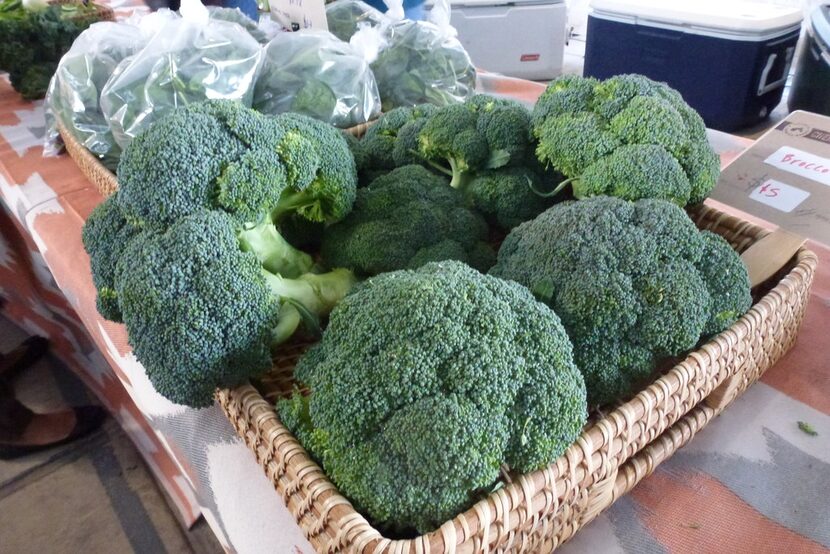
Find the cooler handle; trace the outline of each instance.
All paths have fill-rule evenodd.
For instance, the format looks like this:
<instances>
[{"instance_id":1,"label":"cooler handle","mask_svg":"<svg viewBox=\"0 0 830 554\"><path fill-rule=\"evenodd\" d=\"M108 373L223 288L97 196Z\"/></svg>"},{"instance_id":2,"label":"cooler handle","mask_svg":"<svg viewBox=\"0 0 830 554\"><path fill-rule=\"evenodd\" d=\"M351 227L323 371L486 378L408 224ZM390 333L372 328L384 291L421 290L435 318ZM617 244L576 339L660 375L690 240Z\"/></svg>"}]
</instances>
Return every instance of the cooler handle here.
<instances>
[{"instance_id":1,"label":"cooler handle","mask_svg":"<svg viewBox=\"0 0 830 554\"><path fill-rule=\"evenodd\" d=\"M758 87L757 95L762 96L772 91L785 85L787 80L791 63L794 55L795 46L786 48L786 60L784 66L782 78L767 85L767 80L778 56L777 52L770 54L761 76L761 80Z\"/></svg>"}]
</instances>

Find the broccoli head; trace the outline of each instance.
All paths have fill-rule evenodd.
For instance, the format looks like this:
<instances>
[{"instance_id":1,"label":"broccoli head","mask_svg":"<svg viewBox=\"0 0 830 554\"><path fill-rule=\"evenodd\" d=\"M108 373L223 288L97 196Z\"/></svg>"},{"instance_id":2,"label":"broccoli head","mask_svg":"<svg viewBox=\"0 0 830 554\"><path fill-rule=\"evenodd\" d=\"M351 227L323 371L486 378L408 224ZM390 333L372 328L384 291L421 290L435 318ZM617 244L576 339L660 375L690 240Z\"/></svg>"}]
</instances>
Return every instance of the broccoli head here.
<instances>
[{"instance_id":1,"label":"broccoli head","mask_svg":"<svg viewBox=\"0 0 830 554\"><path fill-rule=\"evenodd\" d=\"M121 322L122 318L115 286L116 265L124 248L141 230L127 222L118 204L117 192L95 208L85 222L82 234L82 240L86 251L90 253L90 263L93 281L97 291L96 303L99 313L110 321Z\"/></svg>"},{"instance_id":2,"label":"broccoli head","mask_svg":"<svg viewBox=\"0 0 830 554\"><path fill-rule=\"evenodd\" d=\"M335 309L321 342L300 359L294 375L311 391L307 397L299 393L278 403L279 417L318 460L337 487L377 525L394 532L428 532L466 508L495 487L503 463L519 473L539 469L554 461L578 436L587 418L584 383L572 360L571 344L557 316L518 284L486 276L459 262L430 263L419 269L383 274L357 286Z\"/></svg>"},{"instance_id":3,"label":"broccoli head","mask_svg":"<svg viewBox=\"0 0 830 554\"><path fill-rule=\"evenodd\" d=\"M265 270L252 249L260 243L241 245L236 222L226 212L201 210L181 218L163 230L144 229L127 244L116 265L115 288L131 346L156 390L171 401L197 407L211 404L215 387L235 386L271 367L271 353L295 332L302 322L326 314L354 283L349 271L337 270L324 275L302 274L293 279Z\"/></svg>"},{"instance_id":4,"label":"broccoli head","mask_svg":"<svg viewBox=\"0 0 830 554\"><path fill-rule=\"evenodd\" d=\"M585 378L591 405L610 403L653 374L657 362L666 357L677 356L695 347L700 339L725 329L750 308L751 300L748 276L742 261L723 239L698 230L683 210L670 202L652 199L629 202L609 195L558 204L534 219L515 228L504 241L491 274L524 284L541 300L547 303L560 317L573 342L576 362Z\"/></svg>"},{"instance_id":5,"label":"broccoli head","mask_svg":"<svg viewBox=\"0 0 830 554\"><path fill-rule=\"evenodd\" d=\"M137 225L166 225L200 209L221 209L241 222L257 222L265 218L277 221L287 213L296 213L312 221L332 221L342 218L350 209L356 186L356 173L353 158L346 141L337 130L310 118L294 114L267 117L230 100L212 100L178 109L157 122L134 139L124 151L118 167L119 202L127 217Z\"/></svg>"},{"instance_id":6,"label":"broccoli head","mask_svg":"<svg viewBox=\"0 0 830 554\"><path fill-rule=\"evenodd\" d=\"M323 259L330 267L345 267L363 275L374 275L379 273L412 267L414 263L455 259L475 265L485 271L494 261L494 253L486 243L488 236L487 224L481 216L467 208L462 193L450 187L445 179L416 164L398 168L372 182L369 186L359 189L353 211L343 220L325 229L321 250Z\"/></svg>"},{"instance_id":7,"label":"broccoli head","mask_svg":"<svg viewBox=\"0 0 830 554\"><path fill-rule=\"evenodd\" d=\"M422 119L434 112L438 108L429 104L423 104L415 106L395 108L384 114L372 125L368 129L360 141L359 154L355 154L355 158L358 162L358 171L390 170L401 165L395 161L393 153L395 149L398 135L404 127L411 123ZM402 150L398 155L409 154L406 150ZM411 143L412 149L417 149L417 143Z\"/></svg>"},{"instance_id":8,"label":"broccoli head","mask_svg":"<svg viewBox=\"0 0 830 554\"><path fill-rule=\"evenodd\" d=\"M561 172L566 178L552 194L571 184L577 198L595 195L610 194L629 200L644 198L661 198L682 206L701 202L715 186L720 171L719 159L707 142L705 126L699 115L684 102L680 94L663 83L658 83L640 75L620 75L604 81L574 76L565 76L553 81L539 99L532 115L532 133L538 140L536 155L541 162Z\"/></svg>"}]
</instances>

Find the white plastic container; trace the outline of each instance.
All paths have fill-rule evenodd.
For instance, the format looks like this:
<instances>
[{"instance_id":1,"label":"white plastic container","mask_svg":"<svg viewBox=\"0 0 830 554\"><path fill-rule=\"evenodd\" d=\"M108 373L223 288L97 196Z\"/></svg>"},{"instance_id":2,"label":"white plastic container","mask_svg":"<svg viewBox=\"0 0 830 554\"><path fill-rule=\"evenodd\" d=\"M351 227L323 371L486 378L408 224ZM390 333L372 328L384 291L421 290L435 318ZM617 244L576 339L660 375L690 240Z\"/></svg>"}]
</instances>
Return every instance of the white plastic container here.
<instances>
[{"instance_id":1,"label":"white plastic container","mask_svg":"<svg viewBox=\"0 0 830 554\"><path fill-rule=\"evenodd\" d=\"M475 66L480 69L515 77L536 80L545 80L554 78L560 74L562 68L566 33L567 11L565 0L451 0L451 24L458 30L458 38L469 54Z\"/></svg>"},{"instance_id":2,"label":"white plastic container","mask_svg":"<svg viewBox=\"0 0 830 554\"><path fill-rule=\"evenodd\" d=\"M803 14L799 7L782 3L745 0L592 0L588 23L584 75L602 78L622 73L639 73L659 81L665 81L680 92L688 103L700 112L709 127L729 131L754 123L766 117L780 101L798 40Z\"/></svg>"}]
</instances>

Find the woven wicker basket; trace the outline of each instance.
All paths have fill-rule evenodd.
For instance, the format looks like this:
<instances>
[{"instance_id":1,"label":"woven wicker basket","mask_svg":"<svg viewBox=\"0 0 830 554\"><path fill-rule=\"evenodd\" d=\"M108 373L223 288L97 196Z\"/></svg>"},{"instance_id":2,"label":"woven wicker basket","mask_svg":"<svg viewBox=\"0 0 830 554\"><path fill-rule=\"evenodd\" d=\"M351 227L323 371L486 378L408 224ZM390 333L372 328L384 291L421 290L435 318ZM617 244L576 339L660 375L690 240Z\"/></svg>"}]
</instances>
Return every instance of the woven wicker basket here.
<instances>
[{"instance_id":1,"label":"woven wicker basket","mask_svg":"<svg viewBox=\"0 0 830 554\"><path fill-rule=\"evenodd\" d=\"M100 162L100 160L78 141L72 133L62 123L58 122L58 130L67 152L87 179L105 196L112 194L118 187L116 176ZM361 137L374 122L368 122L344 130L357 137Z\"/></svg>"},{"instance_id":2,"label":"woven wicker basket","mask_svg":"<svg viewBox=\"0 0 830 554\"><path fill-rule=\"evenodd\" d=\"M558 460L545 469L522 476L427 535L407 540L389 540L373 527L346 500L276 416L274 401L291 393L293 365L308 345L297 344L285 349L272 371L253 385L217 391L217 399L234 427L250 448L311 544L320 552L409 553L549 552L563 543L666 460L753 383L792 347L802 321L817 261L813 253L802 247L785 268L754 292L755 302L751 310L729 329L715 337L660 376L650 386L603 417L594 417L576 442ZM705 205L690 213L699 228L712 230L726 239L740 253L769 232ZM86 176L107 196L118 187L114 176L64 129L60 128L67 150ZM360 137L369 125L363 125L348 131Z\"/></svg>"},{"instance_id":3,"label":"woven wicker basket","mask_svg":"<svg viewBox=\"0 0 830 554\"><path fill-rule=\"evenodd\" d=\"M291 369L304 348L299 345L279 359L274 370L257 384L217 392L218 401L241 437L245 440L313 546L320 552L400 553L487 552L548 552L567 540L687 442L792 347L802 320L817 260L814 254L802 247L784 270L756 292L756 302L745 316L662 375L653 384L606 415L591 421L575 444L548 468L524 475L429 534L410 540L392 540L384 537L357 513L279 420L272 406L277 397L291 393ZM741 252L769 232L704 205L691 214L700 228L717 232Z\"/></svg>"}]
</instances>

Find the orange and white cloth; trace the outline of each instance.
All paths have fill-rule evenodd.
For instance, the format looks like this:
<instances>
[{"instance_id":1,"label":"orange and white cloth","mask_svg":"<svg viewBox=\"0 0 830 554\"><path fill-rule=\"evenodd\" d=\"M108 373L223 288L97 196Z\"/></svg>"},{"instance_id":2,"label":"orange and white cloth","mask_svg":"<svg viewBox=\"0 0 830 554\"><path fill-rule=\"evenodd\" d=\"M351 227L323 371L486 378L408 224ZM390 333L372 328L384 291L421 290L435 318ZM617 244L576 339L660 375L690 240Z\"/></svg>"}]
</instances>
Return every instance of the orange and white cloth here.
<instances>
[{"instance_id":1,"label":"orange and white cloth","mask_svg":"<svg viewBox=\"0 0 830 554\"><path fill-rule=\"evenodd\" d=\"M143 369L130 352L123 326L103 320L96 312L88 258L80 242L83 221L102 198L67 156L42 158L41 147L44 123L41 103L25 103L0 78L0 296L6 298L5 315L30 332L49 337L56 352L77 373L125 428L186 522L191 523L202 513L227 549L243 553L312 552L311 547L243 442L238 438L218 407L195 410L171 404L154 391ZM830 249L812 243L821 260L801 336L794 350L701 434L562 548L561 552L572 553L830 552L830 369L826 335L830 322ZM534 83L482 73L479 78L478 90L533 102L545 87ZM710 137L726 161L746 147L746 141L715 133ZM808 422L819 434L811 437L798 428L797 421Z\"/></svg>"}]
</instances>

